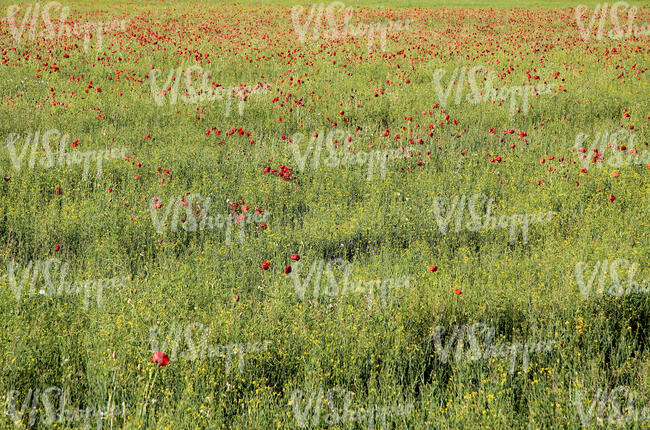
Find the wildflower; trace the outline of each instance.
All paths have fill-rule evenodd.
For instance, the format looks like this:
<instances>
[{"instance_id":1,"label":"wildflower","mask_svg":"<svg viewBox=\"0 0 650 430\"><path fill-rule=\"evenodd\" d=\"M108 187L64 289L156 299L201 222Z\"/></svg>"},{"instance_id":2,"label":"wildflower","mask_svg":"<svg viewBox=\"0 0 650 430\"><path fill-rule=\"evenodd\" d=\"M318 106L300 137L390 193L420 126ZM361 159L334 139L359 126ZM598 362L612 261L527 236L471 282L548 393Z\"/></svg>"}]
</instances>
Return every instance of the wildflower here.
<instances>
[{"instance_id":1,"label":"wildflower","mask_svg":"<svg viewBox=\"0 0 650 430\"><path fill-rule=\"evenodd\" d=\"M162 366L166 366L169 362L169 358L167 354L161 351L155 351L152 358L152 362L159 364L162 368Z\"/></svg>"}]
</instances>

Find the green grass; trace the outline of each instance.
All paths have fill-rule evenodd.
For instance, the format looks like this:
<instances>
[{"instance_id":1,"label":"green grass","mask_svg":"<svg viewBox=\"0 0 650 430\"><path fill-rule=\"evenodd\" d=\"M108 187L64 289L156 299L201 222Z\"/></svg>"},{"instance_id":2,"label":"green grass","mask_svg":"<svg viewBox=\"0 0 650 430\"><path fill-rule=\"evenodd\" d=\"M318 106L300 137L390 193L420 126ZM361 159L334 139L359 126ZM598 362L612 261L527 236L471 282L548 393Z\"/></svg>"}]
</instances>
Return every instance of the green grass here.
<instances>
[{"instance_id":1,"label":"green grass","mask_svg":"<svg viewBox=\"0 0 650 430\"><path fill-rule=\"evenodd\" d=\"M575 1L548 0L530 1L496 0L498 1L480 0L403 0L384 2L375 0L350 0L343 3L347 6L366 8L459 8L503 9L517 8L522 9L562 9L575 8L582 5L591 8L602 6L605 2L593 0ZM130 10L183 7L195 5L197 1L191 0L157 1L135 2L124 0L101 0L90 2L79 0L59 2L71 6L76 10L112 9L126 7ZM280 6L290 8L296 5L302 5L309 6L322 3L326 6L332 2L318 2L279 0L206 0L200 4L216 7L220 5L241 5L249 7L270 6ZM640 7L650 5L649 1L639 0L632 0L625 2L629 5ZM0 5L7 6L22 3L10 0L0 0ZM607 2L610 7L617 2Z\"/></svg>"},{"instance_id":2,"label":"green grass","mask_svg":"<svg viewBox=\"0 0 650 430\"><path fill-rule=\"evenodd\" d=\"M581 428L575 392L584 388L587 410L596 391L624 386L637 393L639 411L650 399L647 334L650 329L648 293L582 298L574 270L579 262L587 262L586 279L598 262L625 259L637 265L636 281L650 280L650 171L645 163L611 167L612 151L581 174L574 143L577 135L586 132L588 153L596 133L634 128L636 150L648 154L648 39L580 41L571 10L397 10L390 19L415 19L410 29L387 41L387 50L369 53L364 36L333 42L323 38L300 45L291 22L290 1L278 6L169 3L70 3L79 23L115 17L131 19L128 35L106 35L102 52L58 41L16 42L2 26L0 31L0 121L0 176L10 180L0 182L0 352L0 405L6 406L14 389L19 410L27 391L55 386L70 393L69 405L81 408L112 405L121 411L103 421L103 428L297 428L291 393L339 387L353 394L350 409L413 405L409 414L388 416L388 428ZM510 115L507 102L454 103L456 86L443 113L432 80L436 69L445 69L444 86L455 68L481 65L499 73L498 86L552 84L552 94L531 97L528 112ZM235 103L227 117L225 101L156 105L148 78L153 66L162 70L158 88L170 69L195 65L212 72L212 80L224 86L270 84L270 91L250 94L240 117ZM442 362L432 337L434 328L478 323L493 327L497 344L552 341L551 351L531 355L527 369L519 357L511 374L509 357ZM264 210L269 219L246 224L242 241L235 226L229 241L225 228L157 233L150 211L151 198L158 196L163 212L171 198L197 194L204 210L210 197L209 215L229 215L232 201ZM387 147L405 156L387 161L386 175L367 178L367 165L328 167L322 158L319 167L300 167L292 145L280 136L328 134L334 122L354 139L347 146L356 153ZM101 178L92 167L86 180L80 164L29 167L30 151L17 171L6 146L10 133L22 135L15 148L22 150L27 133L54 129L79 141L78 151L126 150L127 158L105 159ZM445 235L438 228L434 206L437 197L471 196L478 193L494 199L493 213L505 215L555 212L549 222L530 224L527 241L519 230L511 243L507 228L455 231L455 215ZM209 329L204 341L211 346L269 341L267 349L246 355L243 370L221 357L177 358L163 368L152 363L151 327L158 326L165 333L193 323ZM27 264L53 258L68 265L68 282L127 277L105 291L97 303L95 285L85 306L83 292L48 296L37 294L48 286L43 278L16 300L6 265L18 264L18 284ZM301 298L296 294L293 276L282 273L287 264L304 280L313 262L345 261L322 275L324 287L331 279L361 281L409 278L409 282L389 290L386 303L364 292ZM400 2L391 6L568 8L571 3ZM281 165L292 167L294 181L261 172ZM382 20L373 9L354 18L370 23ZM344 422L329 428L362 428L368 424ZM35 428L49 411L40 401ZM188 335L197 346L203 337L197 328ZM0 417L0 428L13 427L7 415ZM650 16L648 7L639 12L639 25ZM614 414L611 403L603 415L605 424ZM81 424L69 421L54 428L76 428ZM648 421L636 421L629 428L647 428ZM179 353L190 347L183 332ZM621 277L627 279L629 266L620 266ZM227 134L234 127L251 135ZM290 260L290 254L300 254L300 264ZM223 134L205 136L214 127Z\"/></svg>"}]
</instances>

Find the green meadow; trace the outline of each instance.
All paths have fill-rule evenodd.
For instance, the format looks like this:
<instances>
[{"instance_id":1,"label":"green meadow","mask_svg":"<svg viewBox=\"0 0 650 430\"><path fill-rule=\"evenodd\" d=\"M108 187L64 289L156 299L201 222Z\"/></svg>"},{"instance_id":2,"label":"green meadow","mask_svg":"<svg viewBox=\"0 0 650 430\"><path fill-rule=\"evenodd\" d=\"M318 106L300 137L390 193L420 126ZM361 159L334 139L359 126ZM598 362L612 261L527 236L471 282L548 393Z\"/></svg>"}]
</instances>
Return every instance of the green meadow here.
<instances>
[{"instance_id":1,"label":"green meadow","mask_svg":"<svg viewBox=\"0 0 650 430\"><path fill-rule=\"evenodd\" d=\"M618 5L618 13L593 14L599 2L585 2L584 18L576 19L577 3L464 0L379 2L362 0L331 6L286 2L101 1L46 5L0 2L0 428L249 429L290 428L507 429L649 428L650 424L650 156L649 3L636 1Z\"/></svg>"}]
</instances>

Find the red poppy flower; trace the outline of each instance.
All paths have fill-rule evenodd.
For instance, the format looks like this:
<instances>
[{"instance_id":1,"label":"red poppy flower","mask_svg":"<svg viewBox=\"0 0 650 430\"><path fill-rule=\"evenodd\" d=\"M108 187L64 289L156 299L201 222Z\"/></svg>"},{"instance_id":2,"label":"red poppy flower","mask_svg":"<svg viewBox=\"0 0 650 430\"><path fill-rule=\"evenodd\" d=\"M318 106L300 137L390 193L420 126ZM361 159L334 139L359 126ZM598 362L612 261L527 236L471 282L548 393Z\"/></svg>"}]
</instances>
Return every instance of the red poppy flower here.
<instances>
[{"instance_id":1,"label":"red poppy flower","mask_svg":"<svg viewBox=\"0 0 650 430\"><path fill-rule=\"evenodd\" d=\"M60 246L58 243L55 247L55 252L58 252L60 250Z\"/></svg>"},{"instance_id":2,"label":"red poppy flower","mask_svg":"<svg viewBox=\"0 0 650 430\"><path fill-rule=\"evenodd\" d=\"M454 294L457 295L458 295L462 294L462 290L457 288L457 289L454 290Z\"/></svg>"},{"instance_id":3,"label":"red poppy flower","mask_svg":"<svg viewBox=\"0 0 650 430\"><path fill-rule=\"evenodd\" d=\"M284 273L286 274L290 274L292 271L292 267L289 265L288 264L285 268Z\"/></svg>"},{"instance_id":4,"label":"red poppy flower","mask_svg":"<svg viewBox=\"0 0 650 430\"><path fill-rule=\"evenodd\" d=\"M161 366L165 366L170 362L169 358L167 354L161 351L155 351L152 358L152 362L159 364Z\"/></svg>"},{"instance_id":5,"label":"red poppy flower","mask_svg":"<svg viewBox=\"0 0 650 430\"><path fill-rule=\"evenodd\" d=\"M428 267L429 271L432 272L432 273L437 271L438 267L436 265L432 265Z\"/></svg>"},{"instance_id":6,"label":"red poppy flower","mask_svg":"<svg viewBox=\"0 0 650 430\"><path fill-rule=\"evenodd\" d=\"M300 255L295 254L291 254L290 257L291 260L295 261L299 261L301 257L300 256Z\"/></svg>"},{"instance_id":7,"label":"red poppy flower","mask_svg":"<svg viewBox=\"0 0 650 430\"><path fill-rule=\"evenodd\" d=\"M610 202L612 202L617 198L612 194L610 194L609 199Z\"/></svg>"},{"instance_id":8,"label":"red poppy flower","mask_svg":"<svg viewBox=\"0 0 650 430\"><path fill-rule=\"evenodd\" d=\"M263 261L265 262L262 262L262 266L263 270L268 270L270 266L271 263L267 261Z\"/></svg>"}]
</instances>

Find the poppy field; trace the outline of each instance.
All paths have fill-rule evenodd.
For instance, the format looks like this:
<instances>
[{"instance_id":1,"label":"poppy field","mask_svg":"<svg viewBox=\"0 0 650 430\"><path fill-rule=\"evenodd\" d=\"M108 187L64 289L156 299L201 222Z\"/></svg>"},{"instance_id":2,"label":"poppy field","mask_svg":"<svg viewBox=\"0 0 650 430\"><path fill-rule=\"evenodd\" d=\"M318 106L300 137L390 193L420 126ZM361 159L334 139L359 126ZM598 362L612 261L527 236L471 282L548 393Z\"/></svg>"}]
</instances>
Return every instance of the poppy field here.
<instances>
[{"instance_id":1,"label":"poppy field","mask_svg":"<svg viewBox=\"0 0 650 430\"><path fill-rule=\"evenodd\" d=\"M650 422L650 8L649 2L525 2L472 0L304 3L279 1L0 2L0 428L194 429L395 428L510 429L649 428Z\"/></svg>"}]
</instances>

